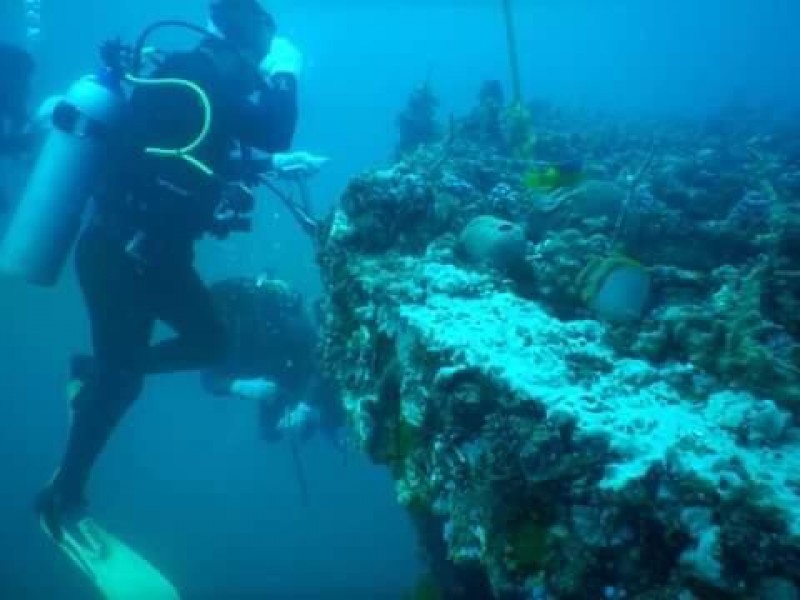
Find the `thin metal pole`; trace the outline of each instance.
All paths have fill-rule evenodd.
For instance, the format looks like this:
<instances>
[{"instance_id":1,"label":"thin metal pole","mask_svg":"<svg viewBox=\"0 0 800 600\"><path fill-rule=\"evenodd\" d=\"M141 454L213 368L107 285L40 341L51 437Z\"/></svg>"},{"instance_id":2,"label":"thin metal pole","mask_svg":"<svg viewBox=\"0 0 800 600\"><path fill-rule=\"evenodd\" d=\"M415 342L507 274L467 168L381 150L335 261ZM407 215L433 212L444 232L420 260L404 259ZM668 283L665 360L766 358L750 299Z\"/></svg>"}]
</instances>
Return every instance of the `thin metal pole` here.
<instances>
[{"instance_id":1,"label":"thin metal pole","mask_svg":"<svg viewBox=\"0 0 800 600\"><path fill-rule=\"evenodd\" d=\"M522 103L521 79L520 78L515 25L513 14L512 0L502 0L503 10L505 19L507 40L512 82L512 86L514 102L518 105Z\"/></svg>"},{"instance_id":2,"label":"thin metal pole","mask_svg":"<svg viewBox=\"0 0 800 600\"><path fill-rule=\"evenodd\" d=\"M304 506L307 506L309 501L307 480L306 478L304 466L300 452L299 444L298 440L290 439L289 442L297 481L300 489L302 501Z\"/></svg>"}]
</instances>

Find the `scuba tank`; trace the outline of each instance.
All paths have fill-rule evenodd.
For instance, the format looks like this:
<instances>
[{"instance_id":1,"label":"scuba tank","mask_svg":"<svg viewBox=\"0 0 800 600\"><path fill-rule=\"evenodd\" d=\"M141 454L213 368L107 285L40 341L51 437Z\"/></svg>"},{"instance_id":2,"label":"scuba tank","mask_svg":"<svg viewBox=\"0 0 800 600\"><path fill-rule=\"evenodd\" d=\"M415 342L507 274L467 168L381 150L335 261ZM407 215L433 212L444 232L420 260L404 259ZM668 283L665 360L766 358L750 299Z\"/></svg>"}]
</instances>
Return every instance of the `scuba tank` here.
<instances>
[{"instance_id":1,"label":"scuba tank","mask_svg":"<svg viewBox=\"0 0 800 600\"><path fill-rule=\"evenodd\" d=\"M53 110L50 132L40 153L0 249L0 270L38 285L51 286L56 283L80 229L85 208L100 178L108 166L111 142L119 129L126 104L119 77L108 68L99 73L76 81Z\"/></svg>"},{"instance_id":2,"label":"scuba tank","mask_svg":"<svg viewBox=\"0 0 800 600\"><path fill-rule=\"evenodd\" d=\"M145 29L131 49L117 40L108 42L100 49L104 67L97 75L83 78L75 82L55 108L51 120L52 127L0 248L0 271L42 286L55 285L80 230L86 206L112 164L115 142L123 137L123 118L128 106L122 83L138 86L176 86L190 89L197 95L204 108L204 125L197 137L181 148L144 148L143 152L150 155L184 160L210 178L216 177L212 170L192 155L193 150L203 142L211 126L211 104L203 90L190 81L167 79L149 79L140 77L148 37L159 28L172 27L187 29L206 37L217 37L204 29L181 21L160 21Z\"/></svg>"}]
</instances>

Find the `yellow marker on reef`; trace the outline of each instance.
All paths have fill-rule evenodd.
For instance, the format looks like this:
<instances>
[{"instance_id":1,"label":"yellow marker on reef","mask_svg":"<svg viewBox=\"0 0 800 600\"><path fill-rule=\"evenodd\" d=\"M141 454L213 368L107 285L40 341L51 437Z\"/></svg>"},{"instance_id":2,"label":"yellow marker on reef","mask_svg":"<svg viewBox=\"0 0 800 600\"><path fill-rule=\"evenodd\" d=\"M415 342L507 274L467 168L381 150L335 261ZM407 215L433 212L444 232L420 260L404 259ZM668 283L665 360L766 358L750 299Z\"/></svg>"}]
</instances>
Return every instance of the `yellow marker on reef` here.
<instances>
[{"instance_id":1,"label":"yellow marker on reef","mask_svg":"<svg viewBox=\"0 0 800 600\"><path fill-rule=\"evenodd\" d=\"M552 191L557 189L576 185L581 182L583 176L582 167L582 162L578 160L574 160L549 165L542 167L532 169L525 174L522 182L524 187L531 191Z\"/></svg>"}]
</instances>

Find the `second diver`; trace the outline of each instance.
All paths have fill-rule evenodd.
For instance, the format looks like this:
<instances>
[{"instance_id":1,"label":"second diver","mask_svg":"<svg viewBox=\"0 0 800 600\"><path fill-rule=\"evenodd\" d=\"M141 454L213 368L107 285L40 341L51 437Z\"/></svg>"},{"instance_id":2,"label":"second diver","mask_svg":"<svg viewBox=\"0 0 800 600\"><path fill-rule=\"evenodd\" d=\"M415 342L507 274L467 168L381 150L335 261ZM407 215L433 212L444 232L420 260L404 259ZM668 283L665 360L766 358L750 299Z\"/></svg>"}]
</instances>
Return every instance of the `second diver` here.
<instances>
[{"instance_id":1,"label":"second diver","mask_svg":"<svg viewBox=\"0 0 800 600\"><path fill-rule=\"evenodd\" d=\"M94 196L94 210L76 248L76 270L90 321L93 357L72 360L73 379L81 383L72 405L73 416L64 455L54 478L39 495L36 508L54 539L62 539L63 527L85 507L85 490L92 467L118 423L140 394L146 375L203 369L223 359L227 342L210 295L193 264L195 242L208 233L223 237L242 225L237 215L250 211L252 199L235 181L237 169L232 156L239 145L269 153L275 169L288 165L301 168L314 159L305 153L287 154L296 126L298 55L284 43L272 49L276 28L273 17L255 0L214 0L209 8L213 32L191 51L168 55L154 73L153 79L188 81L204 90L214 115L209 132L192 154L215 174L211 177L186 161L144 154L142 147L177 147L194 136L203 123L203 107L192 91L168 86L136 86L129 101L127 138L115 159L110 183ZM177 335L154 345L151 340L157 320L166 323Z\"/></svg>"}]
</instances>

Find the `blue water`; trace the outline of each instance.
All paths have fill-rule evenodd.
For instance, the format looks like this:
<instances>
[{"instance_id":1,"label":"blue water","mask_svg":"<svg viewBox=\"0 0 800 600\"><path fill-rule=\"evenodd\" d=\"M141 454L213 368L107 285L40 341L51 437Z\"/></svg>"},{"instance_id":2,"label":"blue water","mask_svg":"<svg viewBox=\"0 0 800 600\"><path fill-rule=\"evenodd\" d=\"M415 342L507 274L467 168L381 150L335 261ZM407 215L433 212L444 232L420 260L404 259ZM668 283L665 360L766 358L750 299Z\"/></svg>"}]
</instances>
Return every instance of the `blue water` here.
<instances>
[{"instance_id":1,"label":"blue water","mask_svg":"<svg viewBox=\"0 0 800 600\"><path fill-rule=\"evenodd\" d=\"M302 504L287 447L262 445L257 436L254 405L206 397L192 375L153 380L98 465L90 493L94 512L108 525L145 552L188 593L262 595L266 597L333 597L344 588L374 590L372 597L390 597L412 584L420 569L413 533L401 509L396 506L389 474L354 456L346 463L325 444L313 444L304 451L311 493L309 506ZM730 104L798 110L800 91L796 72L800 51L793 41L800 10L797 0L540 0L517 0L517 22L524 94L569 106L622 114L709 115ZM387 162L395 139L394 120L411 88L429 77L441 98L443 116L468 110L483 79L508 78L500 0L381 2L365 0L277 0L271 4L283 32L297 42L306 54L301 120L295 146L328 155L334 160L312 187L319 211L332 205L354 173ZM0 499L0 597L84 598L89 590L39 533L30 509L31 498L56 465L67 429L63 388L66 357L75 350L88 347L85 317L70 271L58 289L43 291L4 281L0 285L0 403L0 459L5 470ZM44 0L44 37L38 49L38 97L53 93L94 67L96 45L111 35L130 37L155 18L178 17L203 23L203 1ZM269 268L311 297L320 291L311 248L273 199L264 196L257 215L258 232L251 237L202 247L199 266L209 279ZM21 38L21 26L5 6L0 27L5 37Z\"/></svg>"}]
</instances>

